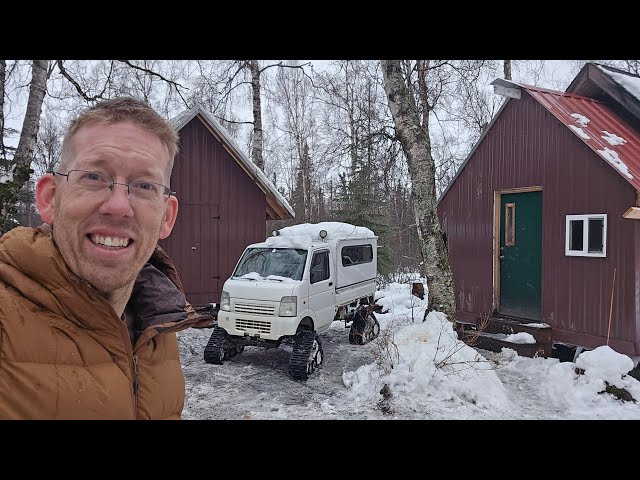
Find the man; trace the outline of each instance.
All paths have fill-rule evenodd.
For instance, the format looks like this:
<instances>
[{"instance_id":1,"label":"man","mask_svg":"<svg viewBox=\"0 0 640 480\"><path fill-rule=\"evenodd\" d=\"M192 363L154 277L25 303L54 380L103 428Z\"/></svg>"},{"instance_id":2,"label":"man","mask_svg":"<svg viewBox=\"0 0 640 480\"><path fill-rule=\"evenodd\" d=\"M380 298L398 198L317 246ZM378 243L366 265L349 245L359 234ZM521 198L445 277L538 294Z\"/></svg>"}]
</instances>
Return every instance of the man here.
<instances>
[{"instance_id":1,"label":"man","mask_svg":"<svg viewBox=\"0 0 640 480\"><path fill-rule=\"evenodd\" d=\"M168 187L179 138L172 126L145 103L128 97L99 102L72 122L63 140L60 166L36 182L36 204L45 224L37 228L18 227L0 237L0 419L179 419L186 397L176 332L189 327L208 325L212 318L198 315L186 300L175 267L156 242L170 235L178 210L178 200Z\"/></svg>"}]
</instances>

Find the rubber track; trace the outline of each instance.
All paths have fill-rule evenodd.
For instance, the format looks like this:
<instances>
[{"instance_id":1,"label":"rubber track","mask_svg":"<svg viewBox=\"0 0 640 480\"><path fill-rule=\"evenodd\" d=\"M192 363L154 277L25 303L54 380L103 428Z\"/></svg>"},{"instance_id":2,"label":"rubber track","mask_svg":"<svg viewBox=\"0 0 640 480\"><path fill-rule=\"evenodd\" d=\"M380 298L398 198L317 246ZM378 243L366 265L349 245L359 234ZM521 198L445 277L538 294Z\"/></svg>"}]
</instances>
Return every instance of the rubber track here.
<instances>
[{"instance_id":1,"label":"rubber track","mask_svg":"<svg viewBox=\"0 0 640 480\"><path fill-rule=\"evenodd\" d=\"M221 365L224 359L228 359L228 355L225 352L225 346L228 347L226 339L227 337L227 331L220 327L215 327L204 351L204 358L205 362Z\"/></svg>"},{"instance_id":2,"label":"rubber track","mask_svg":"<svg viewBox=\"0 0 640 480\"><path fill-rule=\"evenodd\" d=\"M307 380L309 376L307 372L307 365L309 361L309 356L313 347L314 337L318 342L319 350L322 354L322 347L316 333L311 331L304 331L299 333L294 345L289 364L289 375L295 380Z\"/></svg>"},{"instance_id":3,"label":"rubber track","mask_svg":"<svg viewBox=\"0 0 640 480\"><path fill-rule=\"evenodd\" d=\"M378 337L379 333L379 325L375 316L373 313L369 313L368 316L363 319L361 315L357 315L358 318L355 319L352 324L349 333L349 342L352 344L363 345L370 342L365 342L364 333L367 327L373 328L377 323L378 334L374 337L369 340L370 341ZM371 321L367 318L370 316L371 317Z\"/></svg>"}]
</instances>

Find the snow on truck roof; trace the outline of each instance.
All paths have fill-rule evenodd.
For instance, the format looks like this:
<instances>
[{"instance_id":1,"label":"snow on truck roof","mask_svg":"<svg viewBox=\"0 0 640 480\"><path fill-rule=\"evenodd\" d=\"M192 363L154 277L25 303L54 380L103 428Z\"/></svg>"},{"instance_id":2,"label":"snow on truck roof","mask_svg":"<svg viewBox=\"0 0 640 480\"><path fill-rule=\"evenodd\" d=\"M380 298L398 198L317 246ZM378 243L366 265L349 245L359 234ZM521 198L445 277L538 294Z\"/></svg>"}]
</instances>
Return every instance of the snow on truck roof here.
<instances>
[{"instance_id":1,"label":"snow on truck roof","mask_svg":"<svg viewBox=\"0 0 640 480\"><path fill-rule=\"evenodd\" d=\"M368 228L354 225L342 222L322 222L314 224L307 223L280 228L277 234L268 238L261 244L256 244L252 246L260 246L287 248L307 249L313 242L322 240L319 232L323 230L327 232L325 240L329 240L353 238L369 238L376 237L373 231Z\"/></svg>"}]
</instances>

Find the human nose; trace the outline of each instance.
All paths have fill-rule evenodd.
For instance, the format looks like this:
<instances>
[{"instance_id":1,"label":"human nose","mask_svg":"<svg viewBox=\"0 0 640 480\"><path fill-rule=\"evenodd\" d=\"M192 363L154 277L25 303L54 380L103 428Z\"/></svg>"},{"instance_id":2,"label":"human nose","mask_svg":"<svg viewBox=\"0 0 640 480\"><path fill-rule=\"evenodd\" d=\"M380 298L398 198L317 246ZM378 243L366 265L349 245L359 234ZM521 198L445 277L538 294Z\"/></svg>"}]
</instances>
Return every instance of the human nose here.
<instances>
[{"instance_id":1,"label":"human nose","mask_svg":"<svg viewBox=\"0 0 640 480\"><path fill-rule=\"evenodd\" d=\"M109 191L107 196L101 205L100 209L100 213L121 216L133 216L133 212L130 201L129 192L129 184L114 182L109 187ZM127 187L122 189L117 189L116 185Z\"/></svg>"},{"instance_id":2,"label":"human nose","mask_svg":"<svg viewBox=\"0 0 640 480\"><path fill-rule=\"evenodd\" d=\"M127 196L131 195L130 194L130 188L129 184L121 183L113 181L112 181L111 185L108 187L110 192L114 191L115 185L121 185L126 187L127 192Z\"/></svg>"}]
</instances>

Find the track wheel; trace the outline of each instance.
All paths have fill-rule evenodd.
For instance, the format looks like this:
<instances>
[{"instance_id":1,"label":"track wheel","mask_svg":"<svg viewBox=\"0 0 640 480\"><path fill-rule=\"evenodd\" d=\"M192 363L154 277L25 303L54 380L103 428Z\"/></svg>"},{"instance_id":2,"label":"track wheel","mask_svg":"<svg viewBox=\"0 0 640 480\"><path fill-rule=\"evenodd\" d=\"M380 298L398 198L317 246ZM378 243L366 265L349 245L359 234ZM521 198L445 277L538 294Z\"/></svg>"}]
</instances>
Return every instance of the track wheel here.
<instances>
[{"instance_id":1,"label":"track wheel","mask_svg":"<svg viewBox=\"0 0 640 480\"><path fill-rule=\"evenodd\" d=\"M296 380L306 380L322 365L324 358L323 351L319 336L316 332L308 331L301 331L296 336L295 341L289 364L289 375Z\"/></svg>"},{"instance_id":2,"label":"track wheel","mask_svg":"<svg viewBox=\"0 0 640 480\"><path fill-rule=\"evenodd\" d=\"M362 345L366 344L378 337L380 332L380 327L379 323L372 312L369 312L363 320L362 315L357 315L351 326L349 334L349 342L353 344Z\"/></svg>"},{"instance_id":3,"label":"track wheel","mask_svg":"<svg viewBox=\"0 0 640 480\"><path fill-rule=\"evenodd\" d=\"M204 358L205 362L215 364L223 364L223 361L229 358L229 343L227 339L228 335L224 328L216 326L213 331L204 351Z\"/></svg>"}]
</instances>

